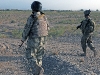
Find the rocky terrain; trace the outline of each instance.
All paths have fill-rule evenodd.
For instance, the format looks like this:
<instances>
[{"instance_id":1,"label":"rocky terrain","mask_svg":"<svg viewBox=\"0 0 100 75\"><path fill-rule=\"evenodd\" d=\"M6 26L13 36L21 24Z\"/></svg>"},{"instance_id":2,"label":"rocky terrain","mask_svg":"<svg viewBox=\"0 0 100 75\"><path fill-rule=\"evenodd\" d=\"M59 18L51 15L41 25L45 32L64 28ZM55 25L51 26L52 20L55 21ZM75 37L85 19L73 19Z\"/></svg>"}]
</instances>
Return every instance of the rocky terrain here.
<instances>
[{"instance_id":1,"label":"rocky terrain","mask_svg":"<svg viewBox=\"0 0 100 75\"><path fill-rule=\"evenodd\" d=\"M47 41L45 53L43 57L43 65L44 71L45 69L44 75L100 75L100 57L99 53L100 53L99 49L100 45L100 28L99 23L100 25L99 19L100 17L99 12L94 12L92 17L96 20L94 21L99 24L98 25L97 28L95 32L95 36L93 38L93 43L96 48L97 52L98 53L96 57L93 56L93 52L88 48L87 49L87 56L83 57L79 55L83 52L82 51L80 43L80 40L82 36L81 34L74 34L73 29L72 31L74 24L77 25L78 25L79 21L83 19L83 12L63 11L59 12L61 11L55 12L57 11L47 11L46 13L49 21L50 23L50 27L52 27L60 25L62 26L62 25L66 26L67 25L71 25L69 26L68 26L69 32L66 31L62 36L56 37L49 37ZM31 11L1 11L0 20L1 20L0 23L0 75L32 75L31 71L29 69L29 65L25 57L25 55L26 41L20 49L19 47L20 41L21 39L19 34L21 34L21 30L23 29L24 25L26 22L27 17L30 15ZM75 32L78 33L78 31Z\"/></svg>"},{"instance_id":2,"label":"rocky terrain","mask_svg":"<svg viewBox=\"0 0 100 75\"><path fill-rule=\"evenodd\" d=\"M45 69L44 75L100 75L100 57L99 53L100 42L99 38L95 37L93 37L93 43L95 46L98 53L97 57L95 57L94 58L93 53L88 47L87 50L87 55L86 57L82 57L79 55L83 52L82 51L80 44L81 35L73 35L70 33L65 32L64 36L62 36L54 38L48 38L48 42L47 40L45 55L43 57L43 65L44 71ZM0 41L0 75L32 75L30 71L28 69L29 66L25 57L25 52L26 42L20 49L18 46L20 43L20 39L8 38L1 38ZM12 28L8 26L10 25L5 25L6 28ZM12 27L13 29L13 26Z\"/></svg>"}]
</instances>

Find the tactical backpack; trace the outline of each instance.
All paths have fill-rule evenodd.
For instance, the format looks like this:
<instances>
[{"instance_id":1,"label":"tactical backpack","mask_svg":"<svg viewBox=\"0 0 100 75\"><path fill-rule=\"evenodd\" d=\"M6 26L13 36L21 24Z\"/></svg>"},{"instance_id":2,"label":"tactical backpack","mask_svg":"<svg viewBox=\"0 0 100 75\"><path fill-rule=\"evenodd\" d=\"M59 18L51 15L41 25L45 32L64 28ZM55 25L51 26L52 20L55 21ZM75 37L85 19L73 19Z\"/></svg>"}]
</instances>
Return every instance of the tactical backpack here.
<instances>
[{"instance_id":1,"label":"tactical backpack","mask_svg":"<svg viewBox=\"0 0 100 75\"><path fill-rule=\"evenodd\" d=\"M87 24L86 22L85 28L88 27L89 29L88 30L90 33L94 31L94 26L92 26L92 24L90 23L92 23L91 19L88 19ZM91 25L88 25L89 24Z\"/></svg>"}]
</instances>

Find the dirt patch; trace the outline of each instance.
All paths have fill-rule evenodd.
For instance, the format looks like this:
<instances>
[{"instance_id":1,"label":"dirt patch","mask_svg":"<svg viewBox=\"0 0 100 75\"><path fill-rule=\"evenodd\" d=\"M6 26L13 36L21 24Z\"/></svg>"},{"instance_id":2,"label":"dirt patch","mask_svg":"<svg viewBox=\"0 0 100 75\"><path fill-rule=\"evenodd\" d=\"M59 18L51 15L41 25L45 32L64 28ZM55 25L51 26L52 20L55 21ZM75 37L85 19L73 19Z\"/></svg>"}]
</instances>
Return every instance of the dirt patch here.
<instances>
[{"instance_id":1,"label":"dirt patch","mask_svg":"<svg viewBox=\"0 0 100 75\"><path fill-rule=\"evenodd\" d=\"M94 42L93 42L95 46L98 53L97 57L95 57L94 58L93 53L88 47L87 51L87 55L86 57L82 57L79 55L83 52L82 51L80 44L80 40L81 36L76 36L68 35L70 36L65 36L54 38L49 38L47 42L45 54L43 58L43 65L44 71L45 69L44 75L84 75L90 75L94 74L95 75L99 75L100 73L100 60L99 49L100 45L99 38L93 38ZM1 47L0 56L0 67L1 65L0 71L0 75L32 75L30 71L28 70L29 66L25 57L25 49L26 45L25 44L20 48L18 48L19 42L20 44L20 39L4 38L2 39L0 39L0 49Z\"/></svg>"}]
</instances>

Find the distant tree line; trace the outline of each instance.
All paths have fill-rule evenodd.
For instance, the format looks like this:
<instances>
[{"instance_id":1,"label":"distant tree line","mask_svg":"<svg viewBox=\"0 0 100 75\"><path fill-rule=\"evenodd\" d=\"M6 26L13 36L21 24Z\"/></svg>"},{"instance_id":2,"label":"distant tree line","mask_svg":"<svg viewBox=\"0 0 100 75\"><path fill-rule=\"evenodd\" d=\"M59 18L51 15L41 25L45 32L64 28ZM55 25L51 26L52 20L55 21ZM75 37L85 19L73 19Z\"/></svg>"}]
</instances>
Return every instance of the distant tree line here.
<instances>
[{"instance_id":1,"label":"distant tree line","mask_svg":"<svg viewBox=\"0 0 100 75\"><path fill-rule=\"evenodd\" d=\"M23 11L25 10L13 9L0 9L0 11L11 11L9 10L16 11ZM46 11L75 11L73 10L53 10L49 9L51 10L43 10ZM79 9L81 10L76 10L79 11L84 11L84 9ZM97 8L95 11L99 11Z\"/></svg>"},{"instance_id":2,"label":"distant tree line","mask_svg":"<svg viewBox=\"0 0 100 75\"><path fill-rule=\"evenodd\" d=\"M0 9L0 11L23 11L25 10L15 9Z\"/></svg>"}]
</instances>

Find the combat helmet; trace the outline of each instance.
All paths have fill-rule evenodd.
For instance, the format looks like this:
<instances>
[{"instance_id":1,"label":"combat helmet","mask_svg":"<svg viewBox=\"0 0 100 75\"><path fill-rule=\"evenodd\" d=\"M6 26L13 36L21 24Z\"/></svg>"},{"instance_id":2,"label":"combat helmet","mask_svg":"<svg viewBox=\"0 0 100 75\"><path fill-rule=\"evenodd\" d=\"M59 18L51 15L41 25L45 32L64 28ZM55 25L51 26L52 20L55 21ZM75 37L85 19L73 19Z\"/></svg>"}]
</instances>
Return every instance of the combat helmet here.
<instances>
[{"instance_id":1,"label":"combat helmet","mask_svg":"<svg viewBox=\"0 0 100 75\"><path fill-rule=\"evenodd\" d=\"M85 10L84 13L85 16L89 16L91 11L90 12L90 8L89 10Z\"/></svg>"},{"instance_id":2,"label":"combat helmet","mask_svg":"<svg viewBox=\"0 0 100 75\"><path fill-rule=\"evenodd\" d=\"M38 1L34 1L31 5L31 7L32 11L36 11L37 12L42 10L42 4Z\"/></svg>"}]
</instances>

